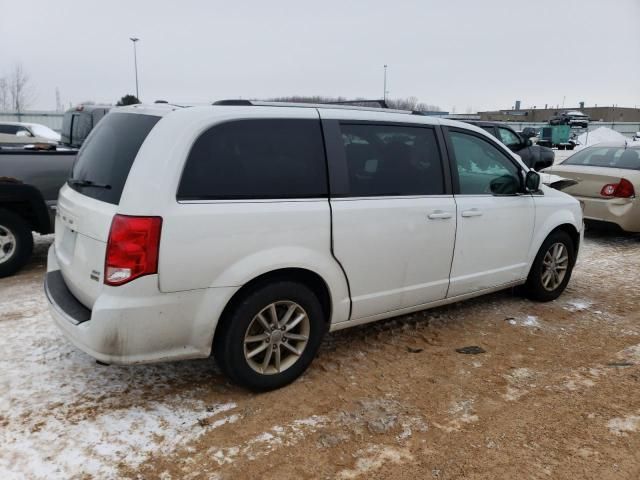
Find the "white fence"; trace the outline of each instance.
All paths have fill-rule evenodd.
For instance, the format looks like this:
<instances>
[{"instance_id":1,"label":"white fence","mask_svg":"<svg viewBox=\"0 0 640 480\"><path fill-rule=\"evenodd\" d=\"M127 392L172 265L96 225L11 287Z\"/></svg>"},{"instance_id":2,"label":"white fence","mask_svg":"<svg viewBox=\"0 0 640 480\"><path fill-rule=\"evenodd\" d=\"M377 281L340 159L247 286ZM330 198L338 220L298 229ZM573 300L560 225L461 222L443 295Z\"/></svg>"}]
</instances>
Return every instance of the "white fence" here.
<instances>
[{"instance_id":1,"label":"white fence","mask_svg":"<svg viewBox=\"0 0 640 480\"><path fill-rule=\"evenodd\" d=\"M60 112L42 111L28 111L20 113L14 112L0 112L0 122L4 121L7 122L15 122L36 123L44 125L58 132L61 132L64 113Z\"/></svg>"}]
</instances>

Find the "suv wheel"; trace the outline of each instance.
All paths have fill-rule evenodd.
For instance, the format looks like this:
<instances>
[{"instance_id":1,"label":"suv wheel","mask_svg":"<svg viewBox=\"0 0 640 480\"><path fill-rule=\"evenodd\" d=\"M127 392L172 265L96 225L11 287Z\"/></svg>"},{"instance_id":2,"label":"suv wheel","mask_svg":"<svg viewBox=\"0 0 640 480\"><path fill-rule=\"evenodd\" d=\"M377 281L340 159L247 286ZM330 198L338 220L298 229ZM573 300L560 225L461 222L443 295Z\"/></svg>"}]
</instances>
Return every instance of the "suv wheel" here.
<instances>
[{"instance_id":1,"label":"suv wheel","mask_svg":"<svg viewBox=\"0 0 640 480\"><path fill-rule=\"evenodd\" d=\"M26 264L31 255L33 248L33 239L31 230L25 221L19 216L8 210L0 209L0 278L9 276L15 273Z\"/></svg>"},{"instance_id":2,"label":"suv wheel","mask_svg":"<svg viewBox=\"0 0 640 480\"><path fill-rule=\"evenodd\" d=\"M221 370L235 383L255 391L267 391L289 384L305 371L315 356L326 328L326 324L322 307L316 295L305 285L288 281L278 281L253 290L245 296L221 322L216 333L214 341L214 356Z\"/></svg>"},{"instance_id":3,"label":"suv wheel","mask_svg":"<svg viewBox=\"0 0 640 480\"><path fill-rule=\"evenodd\" d=\"M566 232L557 231L549 235L541 247L535 259L524 288L527 295L530 299L544 302L554 300L564 291L570 279L575 260L575 249L572 239Z\"/></svg>"}]
</instances>

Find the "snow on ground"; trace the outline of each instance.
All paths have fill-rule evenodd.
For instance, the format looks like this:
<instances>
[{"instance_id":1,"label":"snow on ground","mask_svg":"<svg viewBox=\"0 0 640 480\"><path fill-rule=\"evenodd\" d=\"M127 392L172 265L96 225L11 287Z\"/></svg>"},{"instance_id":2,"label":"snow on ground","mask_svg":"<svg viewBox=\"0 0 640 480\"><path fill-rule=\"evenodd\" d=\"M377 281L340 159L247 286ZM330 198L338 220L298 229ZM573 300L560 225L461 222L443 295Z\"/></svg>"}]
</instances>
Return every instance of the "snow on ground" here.
<instances>
[{"instance_id":1,"label":"snow on ground","mask_svg":"<svg viewBox=\"0 0 640 480\"><path fill-rule=\"evenodd\" d=\"M640 145L640 142L632 140L621 133L607 127L599 127L591 131L578 135L577 140L579 144L576 148L577 150L597 144L606 142L617 143L621 145L627 144L628 145Z\"/></svg>"},{"instance_id":2,"label":"snow on ground","mask_svg":"<svg viewBox=\"0 0 640 480\"><path fill-rule=\"evenodd\" d=\"M0 306L0 443L3 449L0 458L0 478L4 480L23 478L39 479L68 478L88 473L98 478L116 478L118 463L135 466L146 459L149 452L162 453L199 436L206 431L238 420L235 402L208 404L196 398L201 392L196 386L179 394L172 393L172 385L187 378L211 376L212 365L208 361L129 367L102 367L67 342L52 323L47 312L39 281L3 288Z\"/></svg>"}]
</instances>

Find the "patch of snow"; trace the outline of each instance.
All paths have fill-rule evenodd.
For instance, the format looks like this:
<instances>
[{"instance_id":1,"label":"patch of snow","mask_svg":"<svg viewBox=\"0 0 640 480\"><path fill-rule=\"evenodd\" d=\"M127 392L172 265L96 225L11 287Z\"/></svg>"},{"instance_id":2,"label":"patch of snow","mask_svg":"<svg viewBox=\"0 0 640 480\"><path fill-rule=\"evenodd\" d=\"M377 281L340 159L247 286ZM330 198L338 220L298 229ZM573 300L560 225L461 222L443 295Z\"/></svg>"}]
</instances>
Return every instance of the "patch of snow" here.
<instances>
[{"instance_id":1,"label":"patch of snow","mask_svg":"<svg viewBox=\"0 0 640 480\"><path fill-rule=\"evenodd\" d=\"M515 401L527 393L529 388L535 387L534 380L536 379L537 373L531 369L525 368L514 368L509 374L503 375L509 384L503 398L508 401Z\"/></svg>"},{"instance_id":2,"label":"patch of snow","mask_svg":"<svg viewBox=\"0 0 640 480\"><path fill-rule=\"evenodd\" d=\"M617 357L623 360L627 361L631 363L640 364L640 344L630 346L619 352L618 351Z\"/></svg>"},{"instance_id":3,"label":"patch of snow","mask_svg":"<svg viewBox=\"0 0 640 480\"><path fill-rule=\"evenodd\" d=\"M624 417L617 417L612 419L608 421L607 425L609 429L613 434L618 435L626 435L627 433L636 432L640 429L640 415L629 415Z\"/></svg>"},{"instance_id":4,"label":"patch of snow","mask_svg":"<svg viewBox=\"0 0 640 480\"><path fill-rule=\"evenodd\" d=\"M567 302L565 309L572 312L576 312L586 310L590 308L594 303L589 300L577 299L579 300L571 300Z\"/></svg>"},{"instance_id":5,"label":"patch of snow","mask_svg":"<svg viewBox=\"0 0 640 480\"><path fill-rule=\"evenodd\" d=\"M211 404L200 400L203 387L197 382L212 375L212 364L207 360L127 367L101 366L67 342L50 319L40 281L27 283L3 285L0 307L0 436L0 478L7 480L22 478L38 479L75 478L90 476L97 478L118 478L118 464L134 468L146 460L151 453L167 454L175 448L197 439L203 433L240 419L233 411L237 407L233 401L225 401Z\"/></svg>"},{"instance_id":6,"label":"patch of snow","mask_svg":"<svg viewBox=\"0 0 640 480\"><path fill-rule=\"evenodd\" d=\"M367 478L375 478L373 472L377 471L386 463L400 464L406 461L412 461L414 456L406 449L400 449L395 447L382 445L373 445L366 449L357 451L355 455L358 457L354 468L342 470L338 473L337 478L349 480L364 476Z\"/></svg>"},{"instance_id":7,"label":"patch of snow","mask_svg":"<svg viewBox=\"0 0 640 480\"><path fill-rule=\"evenodd\" d=\"M524 317L512 318L508 318L507 321L510 325L537 328L541 328L542 324L538 321L538 317L531 315L527 315Z\"/></svg>"},{"instance_id":8,"label":"patch of snow","mask_svg":"<svg viewBox=\"0 0 640 480\"><path fill-rule=\"evenodd\" d=\"M309 418L296 420L284 426L275 426L270 429L240 444L229 447L210 447L207 453L212 456L219 465L233 463L240 457L246 460L254 460L270 453L281 447L290 447L296 444L305 438L309 432L315 432L317 427L323 427L328 421L327 417L315 415Z\"/></svg>"},{"instance_id":9,"label":"patch of snow","mask_svg":"<svg viewBox=\"0 0 640 480\"><path fill-rule=\"evenodd\" d=\"M576 148L576 150L586 147L605 142L613 142L622 144L623 146L625 141L629 141L629 139L619 132L607 127L601 126L589 132L586 132L576 137L579 144Z\"/></svg>"}]
</instances>

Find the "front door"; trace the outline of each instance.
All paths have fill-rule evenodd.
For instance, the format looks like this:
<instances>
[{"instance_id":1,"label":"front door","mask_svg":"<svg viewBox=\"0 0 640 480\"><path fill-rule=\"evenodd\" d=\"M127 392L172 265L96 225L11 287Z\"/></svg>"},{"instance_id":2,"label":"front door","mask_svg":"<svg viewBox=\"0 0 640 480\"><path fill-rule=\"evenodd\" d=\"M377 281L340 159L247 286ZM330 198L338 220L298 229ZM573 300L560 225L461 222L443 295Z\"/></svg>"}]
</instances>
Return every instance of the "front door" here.
<instances>
[{"instance_id":1,"label":"front door","mask_svg":"<svg viewBox=\"0 0 640 480\"><path fill-rule=\"evenodd\" d=\"M455 251L452 266L448 298L515 282L526 277L527 256L534 226L535 208L532 195L522 194L522 180L521 167L508 153L484 135L466 130L449 128L448 135L454 174L457 178L458 189L455 195L457 206L457 229Z\"/></svg>"},{"instance_id":2,"label":"front door","mask_svg":"<svg viewBox=\"0 0 640 480\"><path fill-rule=\"evenodd\" d=\"M366 318L407 307L416 306L445 298L448 287L456 227L456 209L454 199L445 181L441 156L434 127L367 123L350 120L341 122L335 131L340 138L339 151L333 152L343 164L344 179L342 191L332 190L331 197L334 254L344 269L349 281L352 301L352 319ZM330 116L332 112L322 111L321 116ZM335 156L329 165L337 165Z\"/></svg>"}]
</instances>

